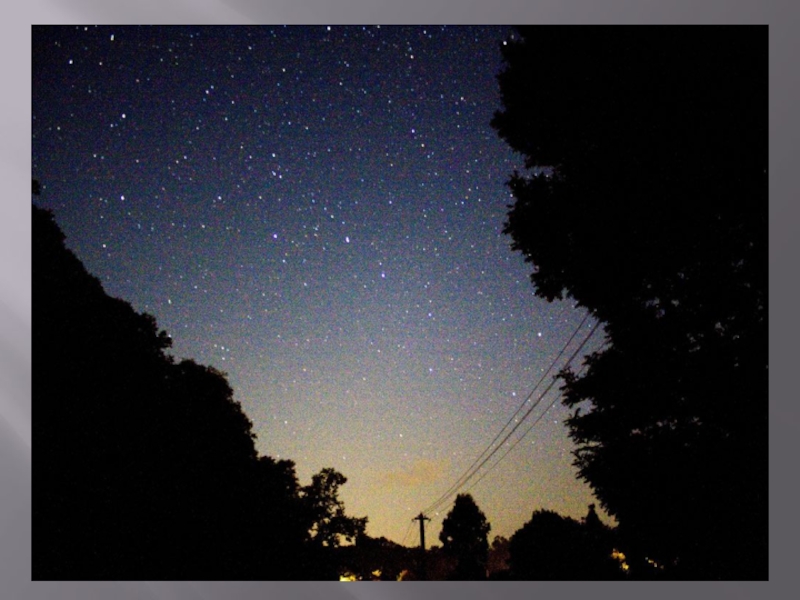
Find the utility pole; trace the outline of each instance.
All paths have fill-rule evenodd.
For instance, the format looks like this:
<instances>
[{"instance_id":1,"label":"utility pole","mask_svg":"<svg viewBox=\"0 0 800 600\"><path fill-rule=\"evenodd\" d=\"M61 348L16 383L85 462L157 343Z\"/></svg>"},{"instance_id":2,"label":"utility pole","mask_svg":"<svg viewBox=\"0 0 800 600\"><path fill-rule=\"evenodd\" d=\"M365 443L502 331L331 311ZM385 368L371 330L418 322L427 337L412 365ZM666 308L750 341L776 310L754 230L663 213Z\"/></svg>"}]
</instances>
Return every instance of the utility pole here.
<instances>
[{"instance_id":1,"label":"utility pole","mask_svg":"<svg viewBox=\"0 0 800 600\"><path fill-rule=\"evenodd\" d=\"M431 519L424 516L422 512L413 519L414 521L418 520L420 524L420 530L421 568L420 576L422 580L427 580L427 559L425 549L425 540L424 521L428 521Z\"/></svg>"}]
</instances>

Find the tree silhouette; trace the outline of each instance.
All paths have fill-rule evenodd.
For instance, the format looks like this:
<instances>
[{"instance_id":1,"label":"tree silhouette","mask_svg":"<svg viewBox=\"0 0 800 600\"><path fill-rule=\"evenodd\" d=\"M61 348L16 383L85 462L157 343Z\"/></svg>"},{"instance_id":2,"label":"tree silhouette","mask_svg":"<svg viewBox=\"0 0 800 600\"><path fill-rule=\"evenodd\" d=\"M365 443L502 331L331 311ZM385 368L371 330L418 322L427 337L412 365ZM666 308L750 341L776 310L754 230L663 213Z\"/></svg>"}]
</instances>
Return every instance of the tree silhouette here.
<instances>
[{"instance_id":1,"label":"tree silhouette","mask_svg":"<svg viewBox=\"0 0 800 600\"><path fill-rule=\"evenodd\" d=\"M444 519L439 537L444 553L457 558L457 566L450 579L461 580L481 580L486 578L486 567L488 556L488 534L491 527L484 514L479 508L470 494L458 494L454 502L454 506Z\"/></svg>"},{"instance_id":2,"label":"tree silhouette","mask_svg":"<svg viewBox=\"0 0 800 600\"><path fill-rule=\"evenodd\" d=\"M508 184L515 198L505 228L514 248L535 266L531 278L538 295L551 301L568 296L587 308L605 325L608 346L590 357L584 375L562 372L566 405L591 407L588 412L575 411L566 424L577 445L576 466L607 511L618 518L620 532L638 552L657 557L679 578L767 578L767 28L592 28L525 28L503 50L506 67L499 77L503 108L491 121L501 137L525 156L526 167L539 167L530 177L515 173Z\"/></svg>"},{"instance_id":3,"label":"tree silhouette","mask_svg":"<svg viewBox=\"0 0 800 600\"><path fill-rule=\"evenodd\" d=\"M357 518L346 515L343 501L339 497L339 488L347 482L346 477L332 468L325 468L313 476L310 484L300 489L300 513L304 528L306 546L303 559L305 578L319 580L338 579L341 574L342 560L347 556L338 550L343 542L354 542L364 534L367 521L367 517Z\"/></svg>"},{"instance_id":4,"label":"tree silhouette","mask_svg":"<svg viewBox=\"0 0 800 600\"><path fill-rule=\"evenodd\" d=\"M106 296L98 280L87 273L76 257L64 247L64 237L49 213L33 207L33 350L35 416L32 430L34 442L33 508L34 578L135 578L147 567L142 550L157 533L150 512L159 501L146 499L153 486L136 457L145 448L149 461L161 465L155 449L163 443L157 419L147 430L136 430L152 412L152 407L162 396L158 391L169 363L162 353L170 344L169 338L157 329L153 317L135 313L126 302ZM150 554L156 566L160 560L155 549Z\"/></svg>"},{"instance_id":5,"label":"tree silhouette","mask_svg":"<svg viewBox=\"0 0 800 600\"><path fill-rule=\"evenodd\" d=\"M510 544L510 540L503 536L495 536L488 551L487 562L487 569L490 579L507 579L509 574L509 566L508 562L510 555L509 550Z\"/></svg>"},{"instance_id":6,"label":"tree silhouette","mask_svg":"<svg viewBox=\"0 0 800 600\"><path fill-rule=\"evenodd\" d=\"M358 518L350 517L345 514L344 503L339 497L339 488L346 483L347 478L333 468L326 468L313 476L311 484L302 488L301 494L310 526L308 532L311 540L318 546L332 548L339 547L342 541L353 542L364 532L368 518Z\"/></svg>"},{"instance_id":7,"label":"tree silhouette","mask_svg":"<svg viewBox=\"0 0 800 600\"><path fill-rule=\"evenodd\" d=\"M307 579L336 577L336 557L327 555L322 570L314 553L316 546L337 546L339 536L352 537L363 531L366 520L346 517L337 493L346 478L332 470L325 470L304 489L299 487L293 462L256 455L252 424L235 398L223 372L188 360L177 362L165 352L172 342L150 315L138 313L125 301L109 297L97 280L64 245L65 238L49 212L33 206L33 363L35 375L33 395L33 578L54 580L229 579Z\"/></svg>"},{"instance_id":8,"label":"tree silhouette","mask_svg":"<svg viewBox=\"0 0 800 600\"><path fill-rule=\"evenodd\" d=\"M613 548L611 532L598 520L594 521L590 515L595 514L592 508L583 523L548 510L535 510L530 520L512 536L509 545L509 561L512 578L522 580L604 580L621 578L620 566L611 558Z\"/></svg>"},{"instance_id":9,"label":"tree silhouette","mask_svg":"<svg viewBox=\"0 0 800 600\"><path fill-rule=\"evenodd\" d=\"M250 516L248 529L250 553L255 564L251 568L253 575L245 579L298 580L308 579L305 544L307 531L299 495L300 489L293 462L289 460L276 460L268 456L260 456L255 463L251 489L242 508L242 513Z\"/></svg>"},{"instance_id":10,"label":"tree silhouette","mask_svg":"<svg viewBox=\"0 0 800 600\"><path fill-rule=\"evenodd\" d=\"M374 538L362 533L357 539L355 545L346 546L339 549L342 554L342 569L357 576L359 580L397 581L403 575L408 578L409 572L409 566L414 564L418 549L405 547L383 537Z\"/></svg>"}]
</instances>

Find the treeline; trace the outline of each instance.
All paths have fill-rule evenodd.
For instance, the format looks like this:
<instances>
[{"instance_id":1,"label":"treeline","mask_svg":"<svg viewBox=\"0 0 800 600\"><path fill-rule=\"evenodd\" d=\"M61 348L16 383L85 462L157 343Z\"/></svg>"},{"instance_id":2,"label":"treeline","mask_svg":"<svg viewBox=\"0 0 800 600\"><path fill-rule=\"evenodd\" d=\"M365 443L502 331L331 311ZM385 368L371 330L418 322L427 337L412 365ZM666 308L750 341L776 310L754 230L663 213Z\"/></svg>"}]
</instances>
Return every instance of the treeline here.
<instances>
[{"instance_id":1,"label":"treeline","mask_svg":"<svg viewBox=\"0 0 800 600\"><path fill-rule=\"evenodd\" d=\"M513 534L508 543L507 569L497 571L493 576L498 579L531 580L621 580L630 577L630 566L618 549L619 543L616 530L604 525L596 514L594 505L590 505L587 515L580 521L548 510L535 510L529 521ZM645 573L640 571L639 576L643 577Z\"/></svg>"},{"instance_id":2,"label":"treeline","mask_svg":"<svg viewBox=\"0 0 800 600\"><path fill-rule=\"evenodd\" d=\"M504 67L498 78L502 107L490 123L509 147L523 156L528 173L513 172L508 184L513 197L504 231L531 267L536 295L549 301L566 298L587 309L603 327L606 343L578 368L559 373L564 404L573 410L565 423L576 447L574 464L603 507L619 523L612 531L602 526L592 510L582 522L541 510L507 541L499 540L487 551L487 522L469 497L458 497L442 531L442 552L451 562L446 577L481 579L486 570L499 579L583 579L762 580L768 578L768 30L761 27L665 27L520 27L502 48ZM482 568L504 551L506 567Z\"/></svg>"},{"instance_id":3,"label":"treeline","mask_svg":"<svg viewBox=\"0 0 800 600\"><path fill-rule=\"evenodd\" d=\"M618 549L620 542L617 530L602 523L592 503L585 517L579 520L563 516L549 510L535 510L530 519L509 538L496 536L490 546L488 539L491 524L470 494L457 494L453 507L444 519L439 537L442 546L433 546L427 554L424 565L418 562L410 578L414 578L423 573L431 580L474 581L491 580L621 580L635 577L640 579L658 577L657 566L649 564L637 564L633 570L624 554Z\"/></svg>"},{"instance_id":4,"label":"treeline","mask_svg":"<svg viewBox=\"0 0 800 600\"><path fill-rule=\"evenodd\" d=\"M223 373L189 360L177 361L166 353L171 341L152 316L138 313L125 301L107 296L100 283L64 245L64 236L49 212L33 206L33 580L202 580L229 579L306 580L339 579L339 544L363 535L367 519L348 517L337 494L346 477L330 468L319 472L306 487L299 484L293 462L256 454L252 424L239 405Z\"/></svg>"},{"instance_id":5,"label":"treeline","mask_svg":"<svg viewBox=\"0 0 800 600\"><path fill-rule=\"evenodd\" d=\"M607 344L588 358L581 373L570 370L560 373L565 404L574 410L566 423L576 447L575 465L606 511L617 519L620 538L628 553L662 565L664 576L676 579L767 579L768 564L768 29L763 27L521 28L503 49L505 67L499 78L502 106L491 123L502 139L523 156L530 173L514 173L508 183L514 198L505 227L513 246L533 267L531 278L538 296L551 301L569 297L603 324Z\"/></svg>"}]
</instances>

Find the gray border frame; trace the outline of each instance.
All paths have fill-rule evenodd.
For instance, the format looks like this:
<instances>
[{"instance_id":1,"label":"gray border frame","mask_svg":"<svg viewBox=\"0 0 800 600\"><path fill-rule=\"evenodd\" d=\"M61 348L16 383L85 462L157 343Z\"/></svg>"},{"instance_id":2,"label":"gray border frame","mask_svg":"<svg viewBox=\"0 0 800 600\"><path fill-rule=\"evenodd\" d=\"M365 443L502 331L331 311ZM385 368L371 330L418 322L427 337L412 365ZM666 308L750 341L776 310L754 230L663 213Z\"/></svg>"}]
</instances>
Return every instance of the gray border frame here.
<instances>
[{"instance_id":1,"label":"gray border frame","mask_svg":"<svg viewBox=\"0 0 800 600\"><path fill-rule=\"evenodd\" d=\"M141 0L128 4L89 0L34 0L5 9L0 47L6 84L0 109L0 163L7 196L0 205L0 517L0 595L11 599L34 600L46 598L81 599L236 600L274 595L305 598L432 598L450 594L460 598L525 597L542 593L556 596L593 595L621 597L723 594L733 599L760 596L790 597L796 584L789 578L796 556L798 494L793 442L800 427L800 413L791 399L789 372L798 362L798 319L789 312L800 300L795 259L798 248L793 225L799 222L793 156L800 140L797 113L800 72L793 57L799 56L797 29L799 8L789 0L676 0L661 3L631 0L469 0L192 0ZM748 582L655 584L635 582L618 584L568 583L392 583L180 582L30 582L31 418L31 365L30 214L26 198L30 188L30 24L55 23L270 23L437 23L460 24L556 23L768 24L770 28L770 348L771 359L770 396L771 459L770 464L770 582Z\"/></svg>"}]
</instances>

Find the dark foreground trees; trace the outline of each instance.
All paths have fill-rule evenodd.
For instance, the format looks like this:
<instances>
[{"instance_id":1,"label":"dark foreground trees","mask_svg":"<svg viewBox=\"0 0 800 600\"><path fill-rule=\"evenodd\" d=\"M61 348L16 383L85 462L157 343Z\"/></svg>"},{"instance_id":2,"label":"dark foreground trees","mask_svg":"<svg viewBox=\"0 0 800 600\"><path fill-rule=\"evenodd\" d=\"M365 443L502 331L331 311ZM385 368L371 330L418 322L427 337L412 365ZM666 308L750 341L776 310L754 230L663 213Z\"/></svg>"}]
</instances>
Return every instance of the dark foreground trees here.
<instances>
[{"instance_id":1,"label":"dark foreground trees","mask_svg":"<svg viewBox=\"0 0 800 600\"><path fill-rule=\"evenodd\" d=\"M566 405L590 407L588 412L575 411L567 424L577 446L576 465L607 511L616 517L629 551L664 563L667 576L678 578L766 579L767 575L767 213L767 28L750 28L524 28L504 49L506 68L499 78L503 107L491 123L511 147L525 155L527 167L545 167L535 175L514 174L509 184L515 199L505 228L513 244L535 268L531 277L539 296L551 300L568 296L589 309L605 325L608 345L589 358L585 374L562 373Z\"/></svg>"},{"instance_id":2,"label":"dark foreground trees","mask_svg":"<svg viewBox=\"0 0 800 600\"><path fill-rule=\"evenodd\" d=\"M614 532L602 524L591 505L589 515L581 522L547 510L536 510L526 524L514 533L509 544L509 555L510 578L520 580L601 580L620 579L624 576L620 564L612 556L614 545Z\"/></svg>"},{"instance_id":3,"label":"dark foreground trees","mask_svg":"<svg viewBox=\"0 0 800 600\"><path fill-rule=\"evenodd\" d=\"M488 534L491 527L484 514L479 508L470 494L457 494L453 508L444 519L439 537L443 552L457 561L456 568L449 578L455 580L481 580L486 579L486 567L488 555Z\"/></svg>"},{"instance_id":4,"label":"dark foreground trees","mask_svg":"<svg viewBox=\"0 0 800 600\"><path fill-rule=\"evenodd\" d=\"M309 540L319 547L338 548L343 541L354 542L363 534L366 526L366 518L353 518L346 515L343 501L338 496L339 489L347 480L345 476L331 468L327 468L313 476L311 484L303 488L301 494L303 507L306 512L308 522L312 524L308 532Z\"/></svg>"},{"instance_id":5,"label":"dark foreground trees","mask_svg":"<svg viewBox=\"0 0 800 600\"><path fill-rule=\"evenodd\" d=\"M189 360L177 362L165 353L171 340L150 315L137 313L124 301L107 296L99 282L64 245L64 237L51 214L34 206L33 211L33 579L61 580L214 579L337 579L337 556L318 554L315 539L322 534L327 543L362 532L367 519L348 518L337 495L345 477L327 468L306 488L299 487L293 462L256 455L253 429L222 372Z\"/></svg>"}]
</instances>

